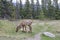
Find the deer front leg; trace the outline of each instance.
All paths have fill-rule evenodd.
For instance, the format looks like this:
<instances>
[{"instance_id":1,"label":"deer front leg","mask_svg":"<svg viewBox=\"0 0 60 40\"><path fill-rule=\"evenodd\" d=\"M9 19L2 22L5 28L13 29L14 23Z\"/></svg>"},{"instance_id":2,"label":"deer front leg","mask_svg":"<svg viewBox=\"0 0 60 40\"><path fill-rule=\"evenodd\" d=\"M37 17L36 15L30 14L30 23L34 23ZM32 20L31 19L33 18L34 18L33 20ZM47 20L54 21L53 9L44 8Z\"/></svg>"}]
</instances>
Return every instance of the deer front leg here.
<instances>
[{"instance_id":1,"label":"deer front leg","mask_svg":"<svg viewBox=\"0 0 60 40\"><path fill-rule=\"evenodd\" d=\"M25 25L25 30L27 33L26 27Z\"/></svg>"},{"instance_id":2,"label":"deer front leg","mask_svg":"<svg viewBox=\"0 0 60 40\"><path fill-rule=\"evenodd\" d=\"M30 31L28 32L32 32L32 28L29 24L29 27Z\"/></svg>"},{"instance_id":3,"label":"deer front leg","mask_svg":"<svg viewBox=\"0 0 60 40\"><path fill-rule=\"evenodd\" d=\"M22 32L24 32L24 26L21 28L23 28Z\"/></svg>"}]
</instances>

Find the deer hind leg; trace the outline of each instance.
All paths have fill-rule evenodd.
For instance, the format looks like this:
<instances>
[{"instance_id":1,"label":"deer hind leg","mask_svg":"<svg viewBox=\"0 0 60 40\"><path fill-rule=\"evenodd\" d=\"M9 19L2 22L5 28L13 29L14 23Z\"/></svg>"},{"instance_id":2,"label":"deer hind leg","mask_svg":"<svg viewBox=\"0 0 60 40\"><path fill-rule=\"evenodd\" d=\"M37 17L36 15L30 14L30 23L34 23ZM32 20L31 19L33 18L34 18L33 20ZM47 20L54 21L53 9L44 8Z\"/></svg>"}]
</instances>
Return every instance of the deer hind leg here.
<instances>
[{"instance_id":1,"label":"deer hind leg","mask_svg":"<svg viewBox=\"0 0 60 40\"><path fill-rule=\"evenodd\" d=\"M32 32L32 28L30 24L29 27L30 31L28 32Z\"/></svg>"},{"instance_id":2,"label":"deer hind leg","mask_svg":"<svg viewBox=\"0 0 60 40\"><path fill-rule=\"evenodd\" d=\"M27 26L21 26L23 27L23 31L21 32L27 32L26 27Z\"/></svg>"}]
</instances>

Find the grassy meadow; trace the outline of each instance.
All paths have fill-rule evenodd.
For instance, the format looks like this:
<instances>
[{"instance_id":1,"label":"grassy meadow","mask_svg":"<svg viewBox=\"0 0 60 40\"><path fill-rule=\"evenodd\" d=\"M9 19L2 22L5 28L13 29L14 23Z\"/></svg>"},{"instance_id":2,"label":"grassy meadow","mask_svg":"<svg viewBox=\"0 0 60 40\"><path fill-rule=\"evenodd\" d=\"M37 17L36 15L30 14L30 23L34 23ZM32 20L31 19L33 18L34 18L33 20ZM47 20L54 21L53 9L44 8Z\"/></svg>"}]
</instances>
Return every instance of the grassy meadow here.
<instances>
[{"instance_id":1,"label":"grassy meadow","mask_svg":"<svg viewBox=\"0 0 60 40\"><path fill-rule=\"evenodd\" d=\"M33 31L32 33L25 33L21 32L21 30L19 30L19 32L16 33L16 31L15 33L16 27L20 21L18 21L18 23L15 21L2 20L0 20L0 34L1 38L0 39L4 40L3 39L5 40L6 38L7 36L8 40L14 39L13 38L17 40L18 39L19 40L20 39L21 40L27 37L30 37L36 34L41 31L42 28L43 30L43 26L38 25L38 24L37 22L35 26L35 24L32 25ZM4 38L5 36L5 39Z\"/></svg>"},{"instance_id":2,"label":"grassy meadow","mask_svg":"<svg viewBox=\"0 0 60 40\"><path fill-rule=\"evenodd\" d=\"M58 20L53 21L47 22L49 23L49 27L48 27L46 31L45 29L45 31L53 33L55 36L55 38L51 38L44 35L41 35L42 40L60 40L60 21Z\"/></svg>"},{"instance_id":3,"label":"grassy meadow","mask_svg":"<svg viewBox=\"0 0 60 40\"><path fill-rule=\"evenodd\" d=\"M48 31L54 33L56 35L56 39L55 37L54 40L58 40L60 39L60 33L55 32L60 30L60 24L59 26L60 21L58 20L57 22L53 21L45 21L33 20L32 29L32 33L24 33L20 31L22 30L19 30L16 34L15 29L16 31L16 27L20 22L22 20L14 21L2 20L0 20L0 40L24 40L25 38L32 37L36 34L40 33L41 32ZM41 35L41 39L43 40L47 39L45 40L53 40L53 39L54 38L50 38L43 35ZM52 22L53 22L53 23L52 24ZM54 24L54 22L55 22L55 23Z\"/></svg>"}]
</instances>

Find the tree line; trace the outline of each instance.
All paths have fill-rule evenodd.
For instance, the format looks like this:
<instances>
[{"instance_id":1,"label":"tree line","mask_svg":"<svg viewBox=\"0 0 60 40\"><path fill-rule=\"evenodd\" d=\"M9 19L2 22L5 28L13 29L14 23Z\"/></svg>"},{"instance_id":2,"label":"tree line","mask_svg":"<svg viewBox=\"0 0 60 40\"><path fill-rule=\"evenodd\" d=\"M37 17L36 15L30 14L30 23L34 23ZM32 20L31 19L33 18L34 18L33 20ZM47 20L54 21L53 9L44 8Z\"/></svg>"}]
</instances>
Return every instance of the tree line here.
<instances>
[{"instance_id":1,"label":"tree line","mask_svg":"<svg viewBox=\"0 0 60 40\"><path fill-rule=\"evenodd\" d=\"M36 4L35 5L34 0L31 0L31 4L29 0L26 0L25 4L22 3L22 0L18 0L20 1L20 3L16 0L16 1L15 5L13 2L12 4L12 0L9 1L5 0L0 0L0 18L13 19L56 19L56 20L60 19L60 11L58 3L58 0L52 0L54 1L48 0L41 0L41 4L40 5L39 0L36 0ZM52 4L52 2L53 2L53 3Z\"/></svg>"}]
</instances>

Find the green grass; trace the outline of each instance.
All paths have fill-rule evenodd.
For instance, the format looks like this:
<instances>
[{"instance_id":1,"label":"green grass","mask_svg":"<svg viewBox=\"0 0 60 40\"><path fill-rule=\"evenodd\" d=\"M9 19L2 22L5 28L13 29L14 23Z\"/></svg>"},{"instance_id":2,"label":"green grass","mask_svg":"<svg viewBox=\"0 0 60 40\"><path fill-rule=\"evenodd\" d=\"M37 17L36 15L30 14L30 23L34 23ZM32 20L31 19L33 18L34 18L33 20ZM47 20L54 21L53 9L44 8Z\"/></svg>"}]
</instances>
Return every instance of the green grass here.
<instances>
[{"instance_id":1,"label":"green grass","mask_svg":"<svg viewBox=\"0 0 60 40\"><path fill-rule=\"evenodd\" d=\"M49 25L48 29L45 31L53 33L56 37L55 38L51 38L46 36L42 34L41 36L42 40L60 40L60 33L55 32L58 30L60 30L59 28L60 28L57 24L57 26L54 25L54 26Z\"/></svg>"},{"instance_id":2,"label":"green grass","mask_svg":"<svg viewBox=\"0 0 60 40\"><path fill-rule=\"evenodd\" d=\"M56 36L57 37L53 38L43 35L41 35L42 40L60 40L60 35L56 35Z\"/></svg>"},{"instance_id":3,"label":"green grass","mask_svg":"<svg viewBox=\"0 0 60 40\"><path fill-rule=\"evenodd\" d=\"M40 36L42 37L42 40L54 40L54 38L51 38L44 35Z\"/></svg>"},{"instance_id":4,"label":"green grass","mask_svg":"<svg viewBox=\"0 0 60 40\"><path fill-rule=\"evenodd\" d=\"M6 20L0 20L0 40L23 40L28 37L33 37L34 35L39 33L40 32L45 31L52 32L54 35L55 33L56 37L55 39L54 38L50 38L46 36L42 35L41 36L42 40L55 40L60 40L60 35L57 35L58 33L57 34L56 30L60 30L60 26L52 26L47 23L47 21L44 25L40 25L37 21L35 25L32 25L32 33L25 33L21 32L21 31L20 29L17 33L15 32L17 23L15 22L10 21ZM44 30L47 26L49 28L45 30ZM19 20L18 22L20 22Z\"/></svg>"},{"instance_id":5,"label":"green grass","mask_svg":"<svg viewBox=\"0 0 60 40\"><path fill-rule=\"evenodd\" d=\"M32 25L32 33L25 33L21 32L21 31L20 29L17 33L15 32L16 28L16 23L11 21L5 20L0 20L0 34L1 38L0 39L1 40L1 39L4 40L3 38L5 37L7 39L8 37L8 40L10 40L14 38L19 39L17 40L21 39L22 40L21 38L33 37L33 36L41 31L44 27L43 25L39 25L38 22L36 25Z\"/></svg>"}]
</instances>

